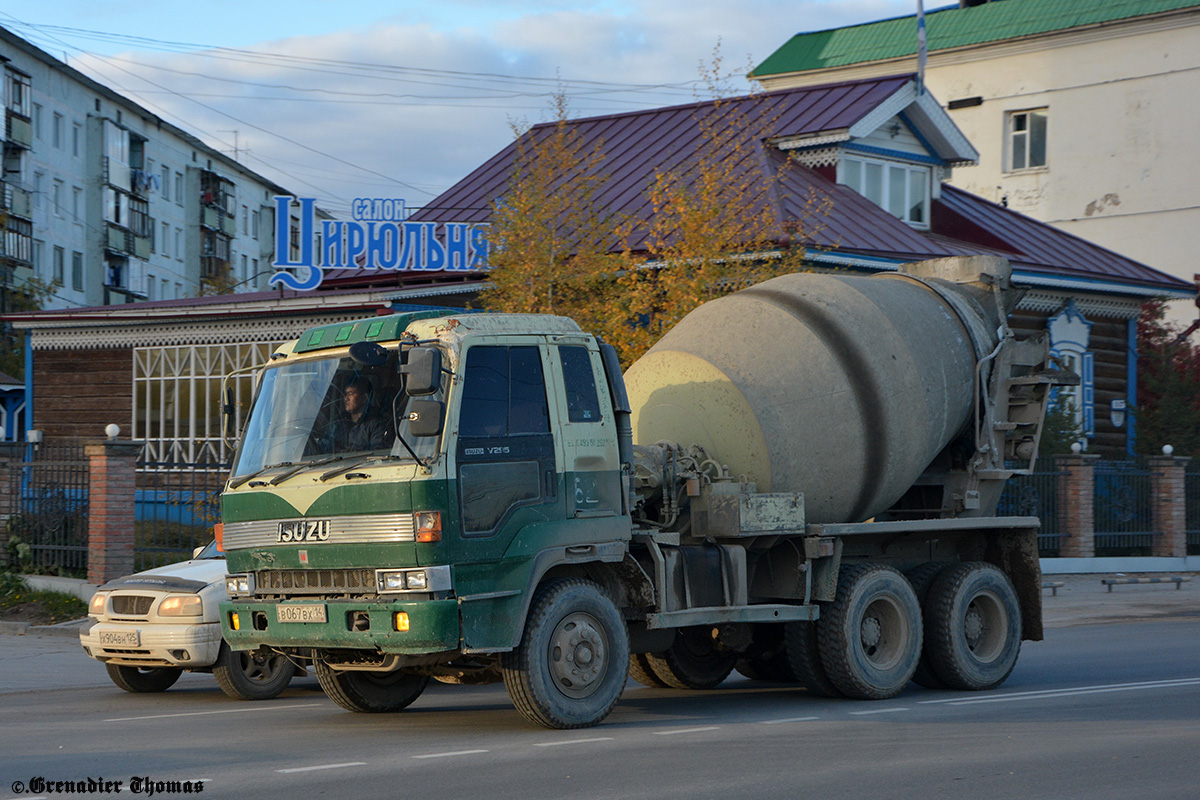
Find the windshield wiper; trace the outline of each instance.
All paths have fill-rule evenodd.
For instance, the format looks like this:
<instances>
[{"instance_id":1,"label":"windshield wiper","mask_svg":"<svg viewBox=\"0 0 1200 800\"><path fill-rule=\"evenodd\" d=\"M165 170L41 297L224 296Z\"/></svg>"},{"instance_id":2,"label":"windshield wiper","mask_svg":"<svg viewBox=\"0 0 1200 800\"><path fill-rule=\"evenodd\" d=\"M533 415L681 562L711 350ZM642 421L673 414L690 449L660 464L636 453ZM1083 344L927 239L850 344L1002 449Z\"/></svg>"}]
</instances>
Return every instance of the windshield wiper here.
<instances>
[{"instance_id":1,"label":"windshield wiper","mask_svg":"<svg viewBox=\"0 0 1200 800\"><path fill-rule=\"evenodd\" d=\"M348 465L344 465L326 472L319 476L319 480L323 481L341 474L343 474L371 461L377 460L381 461L398 460L404 460L397 456L389 454L381 456L370 456L354 462Z\"/></svg>"},{"instance_id":2,"label":"windshield wiper","mask_svg":"<svg viewBox=\"0 0 1200 800\"><path fill-rule=\"evenodd\" d=\"M304 470L343 460L348 457L343 455L339 455L329 457L313 462L301 462L292 466L292 468L273 477L268 483L273 486L277 485L287 479Z\"/></svg>"},{"instance_id":3,"label":"windshield wiper","mask_svg":"<svg viewBox=\"0 0 1200 800\"><path fill-rule=\"evenodd\" d=\"M279 463L268 465L250 473L231 479L229 486L232 489L237 488L255 478L272 469L283 467L291 467L294 463L285 461Z\"/></svg>"}]
</instances>

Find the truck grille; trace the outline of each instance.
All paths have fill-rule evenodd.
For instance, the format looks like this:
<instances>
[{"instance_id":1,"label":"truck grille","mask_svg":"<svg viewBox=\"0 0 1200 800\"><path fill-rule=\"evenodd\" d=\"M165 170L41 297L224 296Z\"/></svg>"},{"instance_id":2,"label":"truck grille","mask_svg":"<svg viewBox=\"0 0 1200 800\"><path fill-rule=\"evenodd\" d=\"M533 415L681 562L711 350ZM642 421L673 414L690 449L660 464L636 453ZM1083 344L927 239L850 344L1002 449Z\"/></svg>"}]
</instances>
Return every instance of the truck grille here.
<instances>
[{"instance_id":1,"label":"truck grille","mask_svg":"<svg viewBox=\"0 0 1200 800\"><path fill-rule=\"evenodd\" d=\"M322 569L300 570L266 570L255 573L256 583L258 593L277 594L376 593L375 569Z\"/></svg>"},{"instance_id":2,"label":"truck grille","mask_svg":"<svg viewBox=\"0 0 1200 800\"><path fill-rule=\"evenodd\" d=\"M112 610L115 615L126 615L143 616L148 614L155 598L151 596L117 594L112 596L111 601Z\"/></svg>"},{"instance_id":3,"label":"truck grille","mask_svg":"<svg viewBox=\"0 0 1200 800\"><path fill-rule=\"evenodd\" d=\"M329 517L329 538L323 542L306 542L307 545L363 543L415 542L415 531L412 513L371 515ZM279 532L280 523L293 520L271 519L242 522L226 522L223 527L223 549L230 550L280 545Z\"/></svg>"}]
</instances>

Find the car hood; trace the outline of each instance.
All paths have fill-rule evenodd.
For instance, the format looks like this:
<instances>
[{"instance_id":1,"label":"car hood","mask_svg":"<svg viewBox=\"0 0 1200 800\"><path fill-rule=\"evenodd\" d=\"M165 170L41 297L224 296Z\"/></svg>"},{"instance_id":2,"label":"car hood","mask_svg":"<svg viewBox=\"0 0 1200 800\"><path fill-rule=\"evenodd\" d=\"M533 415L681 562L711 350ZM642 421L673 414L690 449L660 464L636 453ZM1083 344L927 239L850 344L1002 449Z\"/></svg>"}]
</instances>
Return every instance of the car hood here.
<instances>
[{"instance_id":1,"label":"car hood","mask_svg":"<svg viewBox=\"0 0 1200 800\"><path fill-rule=\"evenodd\" d=\"M222 559L197 559L159 567L113 580L99 588L106 591L114 589L125 588L157 589L163 591L196 591L212 583L222 581L227 572L226 561Z\"/></svg>"}]
</instances>

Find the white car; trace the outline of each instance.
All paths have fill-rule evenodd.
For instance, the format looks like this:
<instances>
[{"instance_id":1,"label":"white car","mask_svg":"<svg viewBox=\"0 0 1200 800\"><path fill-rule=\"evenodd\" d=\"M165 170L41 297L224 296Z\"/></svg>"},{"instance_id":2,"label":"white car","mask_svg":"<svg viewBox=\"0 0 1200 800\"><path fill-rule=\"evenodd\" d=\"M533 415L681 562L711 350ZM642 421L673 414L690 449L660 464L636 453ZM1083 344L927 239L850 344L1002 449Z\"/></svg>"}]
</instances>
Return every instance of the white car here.
<instances>
[{"instance_id":1,"label":"white car","mask_svg":"<svg viewBox=\"0 0 1200 800\"><path fill-rule=\"evenodd\" d=\"M98 588L89 605L90 624L80 631L80 641L87 655L104 663L114 684L129 692L161 692L173 685L184 671L212 672L223 692L234 699L257 700L274 698L287 687L297 666L281 654L231 650L222 638L218 605L228 597L225 590L226 561L214 541L197 552L192 560L156 568L114 580Z\"/></svg>"}]
</instances>

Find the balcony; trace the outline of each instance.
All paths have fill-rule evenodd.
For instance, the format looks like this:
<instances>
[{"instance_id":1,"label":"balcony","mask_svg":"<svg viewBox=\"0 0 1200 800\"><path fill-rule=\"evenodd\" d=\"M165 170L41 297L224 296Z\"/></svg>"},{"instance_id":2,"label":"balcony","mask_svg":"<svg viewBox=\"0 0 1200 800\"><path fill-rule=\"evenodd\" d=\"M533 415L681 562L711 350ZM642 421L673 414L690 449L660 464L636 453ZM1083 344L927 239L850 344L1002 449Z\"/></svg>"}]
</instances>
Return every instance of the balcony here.
<instances>
[{"instance_id":1,"label":"balcony","mask_svg":"<svg viewBox=\"0 0 1200 800\"><path fill-rule=\"evenodd\" d=\"M5 183L3 187L3 208L9 215L32 220L33 197L31 192L13 185Z\"/></svg>"},{"instance_id":2,"label":"balcony","mask_svg":"<svg viewBox=\"0 0 1200 800\"><path fill-rule=\"evenodd\" d=\"M9 142L16 144L26 149L32 149L33 129L30 120L16 114L8 109L6 124L6 137Z\"/></svg>"}]
</instances>

